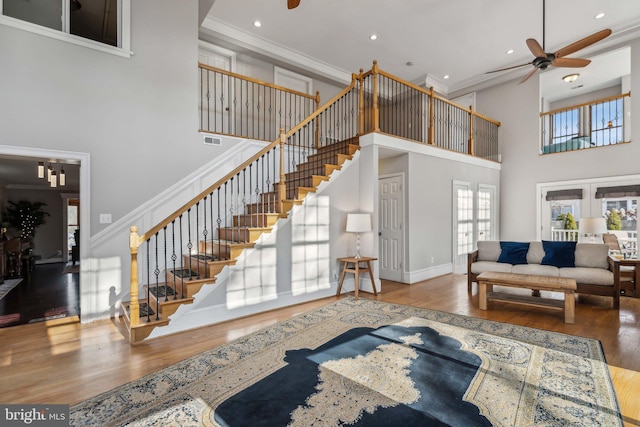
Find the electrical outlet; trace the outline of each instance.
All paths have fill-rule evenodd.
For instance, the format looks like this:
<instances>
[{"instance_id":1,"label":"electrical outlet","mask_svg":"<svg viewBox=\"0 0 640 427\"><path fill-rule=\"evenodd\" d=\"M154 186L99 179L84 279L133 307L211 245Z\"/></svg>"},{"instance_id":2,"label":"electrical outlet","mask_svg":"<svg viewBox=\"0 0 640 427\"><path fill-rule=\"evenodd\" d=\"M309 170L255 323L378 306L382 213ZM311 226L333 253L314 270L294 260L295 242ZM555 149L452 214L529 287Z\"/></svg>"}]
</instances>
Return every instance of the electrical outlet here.
<instances>
[{"instance_id":1,"label":"electrical outlet","mask_svg":"<svg viewBox=\"0 0 640 427\"><path fill-rule=\"evenodd\" d=\"M112 215L109 213L104 213L99 215L99 222L102 224L108 224L112 223Z\"/></svg>"}]
</instances>

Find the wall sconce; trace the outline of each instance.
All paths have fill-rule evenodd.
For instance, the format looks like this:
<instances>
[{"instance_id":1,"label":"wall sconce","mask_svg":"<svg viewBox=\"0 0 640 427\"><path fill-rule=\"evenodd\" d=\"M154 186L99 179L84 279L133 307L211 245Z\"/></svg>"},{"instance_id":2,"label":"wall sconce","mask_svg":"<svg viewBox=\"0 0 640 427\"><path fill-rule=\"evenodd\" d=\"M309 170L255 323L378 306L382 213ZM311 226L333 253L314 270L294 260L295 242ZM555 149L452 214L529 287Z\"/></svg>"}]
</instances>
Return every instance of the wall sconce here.
<instances>
[{"instance_id":1,"label":"wall sconce","mask_svg":"<svg viewBox=\"0 0 640 427\"><path fill-rule=\"evenodd\" d=\"M579 76L579 74L577 73L571 73L573 74L566 75L562 77L562 80L568 83L571 83L577 80Z\"/></svg>"},{"instance_id":2,"label":"wall sconce","mask_svg":"<svg viewBox=\"0 0 640 427\"><path fill-rule=\"evenodd\" d=\"M346 228L346 232L355 232L357 240L356 255L354 258L359 259L363 257L360 254L360 232L367 232L371 231L371 218L370 214L348 214Z\"/></svg>"}]
</instances>

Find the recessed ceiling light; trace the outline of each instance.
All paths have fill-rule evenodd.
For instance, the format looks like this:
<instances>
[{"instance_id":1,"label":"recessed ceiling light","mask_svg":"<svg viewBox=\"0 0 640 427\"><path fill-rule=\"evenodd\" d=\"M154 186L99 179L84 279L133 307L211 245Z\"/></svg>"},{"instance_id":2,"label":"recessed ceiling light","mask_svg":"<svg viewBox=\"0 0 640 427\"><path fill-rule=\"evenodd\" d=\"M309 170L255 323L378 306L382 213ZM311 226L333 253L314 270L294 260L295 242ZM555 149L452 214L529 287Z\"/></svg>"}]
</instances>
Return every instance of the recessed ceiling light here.
<instances>
[{"instance_id":1,"label":"recessed ceiling light","mask_svg":"<svg viewBox=\"0 0 640 427\"><path fill-rule=\"evenodd\" d=\"M579 76L579 74L577 73L571 73L573 74L569 74L562 77L562 80L568 83L571 83L577 80Z\"/></svg>"},{"instance_id":2,"label":"recessed ceiling light","mask_svg":"<svg viewBox=\"0 0 640 427\"><path fill-rule=\"evenodd\" d=\"M505 53L509 55L514 53L514 50L512 49L510 49L505 52Z\"/></svg>"},{"instance_id":3,"label":"recessed ceiling light","mask_svg":"<svg viewBox=\"0 0 640 427\"><path fill-rule=\"evenodd\" d=\"M377 40L377 38L378 38L376 34L373 34L369 36L370 40L375 41L373 40Z\"/></svg>"},{"instance_id":4,"label":"recessed ceiling light","mask_svg":"<svg viewBox=\"0 0 640 427\"><path fill-rule=\"evenodd\" d=\"M262 24L259 20L255 20L257 21L254 21L253 25L258 28L262 26Z\"/></svg>"},{"instance_id":5,"label":"recessed ceiling light","mask_svg":"<svg viewBox=\"0 0 640 427\"><path fill-rule=\"evenodd\" d=\"M596 16L595 14L595 19L600 19L604 17L605 15L605 13L603 12L598 13Z\"/></svg>"},{"instance_id":6,"label":"recessed ceiling light","mask_svg":"<svg viewBox=\"0 0 640 427\"><path fill-rule=\"evenodd\" d=\"M448 75L444 75L443 79L444 77L444 79L448 79L451 77Z\"/></svg>"}]
</instances>

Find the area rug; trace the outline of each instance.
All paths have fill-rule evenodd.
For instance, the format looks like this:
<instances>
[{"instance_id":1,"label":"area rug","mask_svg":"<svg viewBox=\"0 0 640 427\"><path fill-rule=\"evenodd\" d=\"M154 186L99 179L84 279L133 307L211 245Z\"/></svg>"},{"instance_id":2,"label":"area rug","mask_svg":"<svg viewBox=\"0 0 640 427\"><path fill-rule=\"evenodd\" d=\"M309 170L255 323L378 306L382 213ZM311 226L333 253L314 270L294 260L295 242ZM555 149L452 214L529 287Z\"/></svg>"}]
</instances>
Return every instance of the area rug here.
<instances>
[{"instance_id":1,"label":"area rug","mask_svg":"<svg viewBox=\"0 0 640 427\"><path fill-rule=\"evenodd\" d=\"M19 279L6 279L3 281L5 282L0 285L0 300L1 300L14 288L24 279L20 278L17 278Z\"/></svg>"},{"instance_id":2,"label":"area rug","mask_svg":"<svg viewBox=\"0 0 640 427\"><path fill-rule=\"evenodd\" d=\"M600 343L595 340L424 309L363 299L347 298L279 323L225 345L213 349L71 407L71 424L78 426L250 426L381 426L418 425L441 426L622 426L622 419Z\"/></svg>"}]
</instances>

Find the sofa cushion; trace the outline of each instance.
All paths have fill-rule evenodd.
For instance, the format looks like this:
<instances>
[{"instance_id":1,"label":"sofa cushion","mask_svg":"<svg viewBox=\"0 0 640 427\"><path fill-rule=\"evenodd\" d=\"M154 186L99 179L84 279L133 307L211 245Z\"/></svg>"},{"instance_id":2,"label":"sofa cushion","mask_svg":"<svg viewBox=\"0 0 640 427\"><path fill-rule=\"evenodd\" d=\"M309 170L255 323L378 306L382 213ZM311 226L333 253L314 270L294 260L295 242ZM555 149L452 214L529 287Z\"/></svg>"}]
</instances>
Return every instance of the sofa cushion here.
<instances>
[{"instance_id":1,"label":"sofa cushion","mask_svg":"<svg viewBox=\"0 0 640 427\"><path fill-rule=\"evenodd\" d=\"M576 242L550 241L544 241L543 239L542 244L545 254L542 260L541 265L551 265L559 268L568 267L575 267L575 252Z\"/></svg>"},{"instance_id":2,"label":"sofa cushion","mask_svg":"<svg viewBox=\"0 0 640 427\"><path fill-rule=\"evenodd\" d=\"M542 242L538 241L534 241L529 243L529 250L527 253L527 262L530 264L541 264L543 258L545 254L542 244Z\"/></svg>"},{"instance_id":3,"label":"sofa cushion","mask_svg":"<svg viewBox=\"0 0 640 427\"><path fill-rule=\"evenodd\" d=\"M478 261L471 264L471 272L475 274L479 274L485 272L501 272L508 273L512 271L512 264L494 262L490 261Z\"/></svg>"},{"instance_id":4,"label":"sofa cushion","mask_svg":"<svg viewBox=\"0 0 640 427\"><path fill-rule=\"evenodd\" d=\"M559 274L559 269L555 266L535 264L514 265L511 271L513 273L534 275L545 276L550 276L557 277Z\"/></svg>"},{"instance_id":5,"label":"sofa cushion","mask_svg":"<svg viewBox=\"0 0 640 427\"><path fill-rule=\"evenodd\" d=\"M498 259L498 262L512 264L512 265L525 264L527 263L527 253L529 249L529 242L521 242L501 241L500 244L501 249L501 253Z\"/></svg>"},{"instance_id":6,"label":"sofa cushion","mask_svg":"<svg viewBox=\"0 0 640 427\"><path fill-rule=\"evenodd\" d=\"M496 241L477 241L478 251L478 261L490 261L497 262L501 252L500 242Z\"/></svg>"},{"instance_id":7,"label":"sofa cushion","mask_svg":"<svg viewBox=\"0 0 640 427\"><path fill-rule=\"evenodd\" d=\"M559 273L560 277L575 279L577 283L595 285L612 286L614 282L614 276L613 272L605 269L599 268L577 267L572 268L560 268Z\"/></svg>"},{"instance_id":8,"label":"sofa cushion","mask_svg":"<svg viewBox=\"0 0 640 427\"><path fill-rule=\"evenodd\" d=\"M587 267L608 269L609 266L608 261L608 253L609 249L606 244L578 243L575 250L575 267Z\"/></svg>"}]
</instances>

